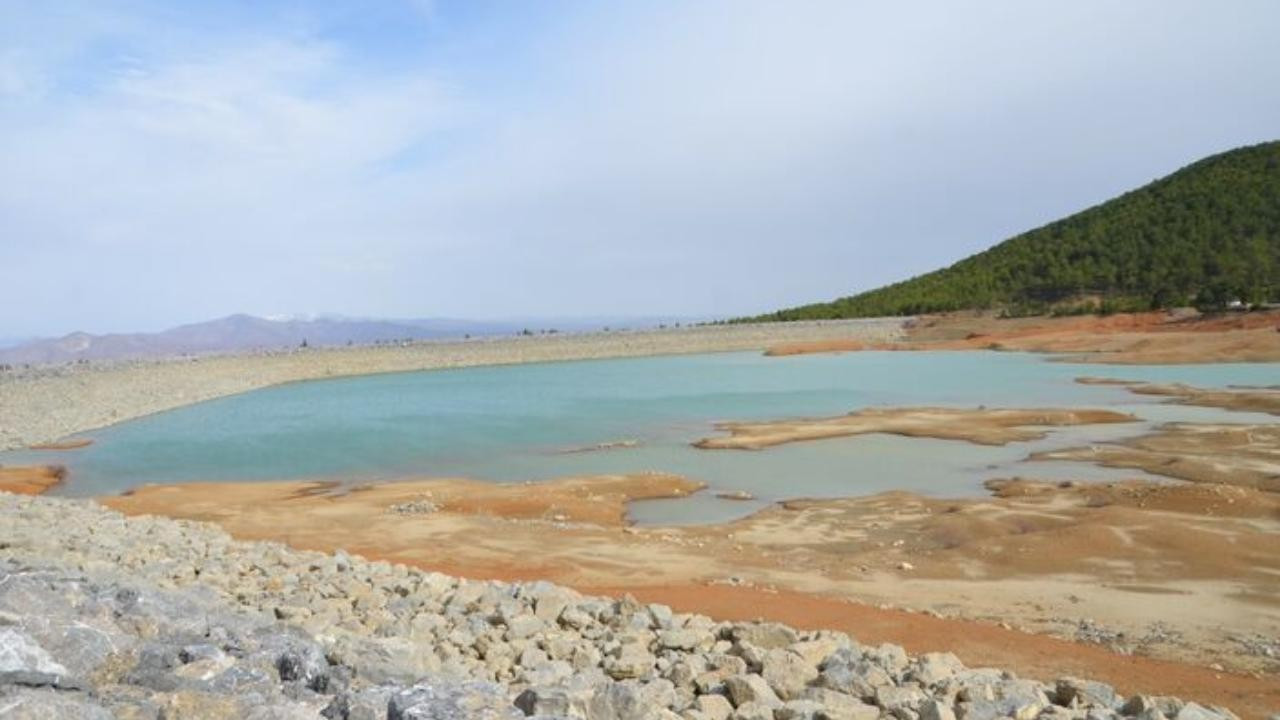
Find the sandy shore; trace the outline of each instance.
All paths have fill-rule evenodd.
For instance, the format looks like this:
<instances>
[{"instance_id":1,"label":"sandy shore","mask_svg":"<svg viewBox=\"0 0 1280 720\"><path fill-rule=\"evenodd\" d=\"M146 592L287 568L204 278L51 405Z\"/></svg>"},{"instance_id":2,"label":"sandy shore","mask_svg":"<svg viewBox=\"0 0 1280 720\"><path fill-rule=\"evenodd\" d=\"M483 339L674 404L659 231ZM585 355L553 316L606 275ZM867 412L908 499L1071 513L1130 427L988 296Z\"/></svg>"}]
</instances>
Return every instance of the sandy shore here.
<instances>
[{"instance_id":1,"label":"sandy shore","mask_svg":"<svg viewBox=\"0 0 1280 720\"><path fill-rule=\"evenodd\" d=\"M729 422L717 424L718 429L728 432L729 436L705 438L694 443L696 447L707 449L758 449L795 442L877 433L894 434L908 437L962 440L977 444L998 445L1044 438L1048 432L1041 428L1093 424L1137 422L1138 418L1127 414L1104 410L1026 409L870 408L836 417L759 422Z\"/></svg>"},{"instance_id":2,"label":"sandy shore","mask_svg":"<svg viewBox=\"0 0 1280 720\"><path fill-rule=\"evenodd\" d=\"M813 353L877 350L1000 350L1066 354L1071 362L1122 364L1173 364L1211 362L1280 362L1280 311L1201 317L1195 314L1158 312L1107 316L1000 319L985 313L960 313L920 318L910 323L905 339L888 341L865 338L826 338L818 340L780 343L771 347L766 354L778 356Z\"/></svg>"},{"instance_id":3,"label":"sandy shore","mask_svg":"<svg viewBox=\"0 0 1280 720\"><path fill-rule=\"evenodd\" d=\"M836 337L847 339L890 340L901 334L902 319L692 327L647 331L573 334L447 342L424 342L395 346L318 349L282 353L207 357L102 366L78 365L0 373L0 451L59 441L63 437L133 418L210 399L292 381L402 371L566 360L750 350L761 350L773 344Z\"/></svg>"}]
</instances>

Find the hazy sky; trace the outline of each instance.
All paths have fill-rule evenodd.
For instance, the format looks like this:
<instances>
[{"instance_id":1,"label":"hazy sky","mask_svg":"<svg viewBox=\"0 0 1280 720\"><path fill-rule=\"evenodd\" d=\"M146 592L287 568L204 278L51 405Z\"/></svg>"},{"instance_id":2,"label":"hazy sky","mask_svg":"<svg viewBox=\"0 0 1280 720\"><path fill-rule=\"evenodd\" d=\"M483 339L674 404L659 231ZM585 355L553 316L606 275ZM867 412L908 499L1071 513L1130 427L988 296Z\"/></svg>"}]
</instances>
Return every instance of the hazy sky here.
<instances>
[{"instance_id":1,"label":"hazy sky","mask_svg":"<svg viewBox=\"0 0 1280 720\"><path fill-rule=\"evenodd\" d=\"M523 2L372 2L104 0L0 0L0 335L150 329L237 312L469 317L631 314L735 315L835 297L933 269L1009 236L1153 179L1205 154L1280 137L1280 3L1271 0L1004 2Z\"/></svg>"}]
</instances>

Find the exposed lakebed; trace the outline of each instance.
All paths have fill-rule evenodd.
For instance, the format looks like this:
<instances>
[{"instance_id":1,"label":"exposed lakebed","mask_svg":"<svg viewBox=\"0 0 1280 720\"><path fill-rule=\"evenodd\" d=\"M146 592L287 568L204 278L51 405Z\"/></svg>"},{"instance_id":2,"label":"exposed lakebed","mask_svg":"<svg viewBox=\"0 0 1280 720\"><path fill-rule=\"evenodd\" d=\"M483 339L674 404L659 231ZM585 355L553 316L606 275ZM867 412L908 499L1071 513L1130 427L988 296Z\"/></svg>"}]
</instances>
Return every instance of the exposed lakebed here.
<instances>
[{"instance_id":1,"label":"exposed lakebed","mask_svg":"<svg viewBox=\"0 0 1280 720\"><path fill-rule=\"evenodd\" d=\"M1274 363L1118 367L1056 363L1041 355L982 352L863 352L772 358L749 352L549 363L377 375L288 384L188 406L92 432L93 445L69 451L29 451L0 455L3 464L62 463L70 469L69 480L54 493L80 496L118 493L141 484L310 478L362 482L418 477L466 477L499 482L521 482L573 475L664 471L707 482L709 490L688 498L633 503L632 516L641 523L717 522L745 514L781 498L851 496L898 489L933 495L981 494L983 479L1013 475L1097 479L1140 475L1080 463L1022 462L1031 452L1138 435L1160 421L1271 422L1270 416L1166 404L1113 385L1079 385L1074 379L1085 375L1211 387L1272 384L1280 373ZM939 406L978 407L1094 407L1133 413L1145 422L1052 429L1045 439L994 446L876 434L795 444L758 451L696 449L690 443L716 433L715 422L835 415L867 407ZM749 492L755 500L722 499L716 493Z\"/></svg>"}]
</instances>

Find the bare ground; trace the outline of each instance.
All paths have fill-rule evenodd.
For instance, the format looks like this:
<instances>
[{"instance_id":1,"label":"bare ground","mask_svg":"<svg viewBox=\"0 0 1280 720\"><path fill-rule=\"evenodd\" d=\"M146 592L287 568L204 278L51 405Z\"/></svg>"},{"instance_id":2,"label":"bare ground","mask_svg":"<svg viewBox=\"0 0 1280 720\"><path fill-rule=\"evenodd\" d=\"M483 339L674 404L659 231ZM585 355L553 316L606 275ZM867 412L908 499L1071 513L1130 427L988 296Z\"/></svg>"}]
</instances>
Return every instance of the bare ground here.
<instances>
[{"instance_id":1,"label":"bare ground","mask_svg":"<svg viewBox=\"0 0 1280 720\"><path fill-rule=\"evenodd\" d=\"M1280 362L1280 310L1221 316L1204 316L1161 312L1086 317L1000 319L989 313L964 312L918 318L909 325L905 339L884 341L865 338L832 337L819 340L779 343L765 352L777 356L813 353L876 350L1001 350L1066 354L1071 362L1122 364L1172 364L1214 362Z\"/></svg>"}]
</instances>

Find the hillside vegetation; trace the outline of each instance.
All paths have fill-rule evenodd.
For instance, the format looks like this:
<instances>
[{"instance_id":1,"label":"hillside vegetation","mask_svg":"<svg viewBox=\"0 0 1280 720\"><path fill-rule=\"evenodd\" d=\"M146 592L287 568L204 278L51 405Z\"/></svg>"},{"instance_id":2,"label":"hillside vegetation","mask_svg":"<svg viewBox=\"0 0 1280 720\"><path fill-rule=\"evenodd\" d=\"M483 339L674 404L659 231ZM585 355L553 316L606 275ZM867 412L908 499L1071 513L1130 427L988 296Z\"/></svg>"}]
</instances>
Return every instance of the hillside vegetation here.
<instances>
[{"instance_id":1,"label":"hillside vegetation","mask_svg":"<svg viewBox=\"0 0 1280 720\"><path fill-rule=\"evenodd\" d=\"M1159 180L1071 216L1017 236L941 270L850 297L778 311L751 320L789 320L907 315L955 310L1000 308L1012 314L1150 309L1190 304L1219 307L1237 299L1249 303L1280 302L1280 143L1276 141L1237 149L1201 160Z\"/></svg>"}]
</instances>

